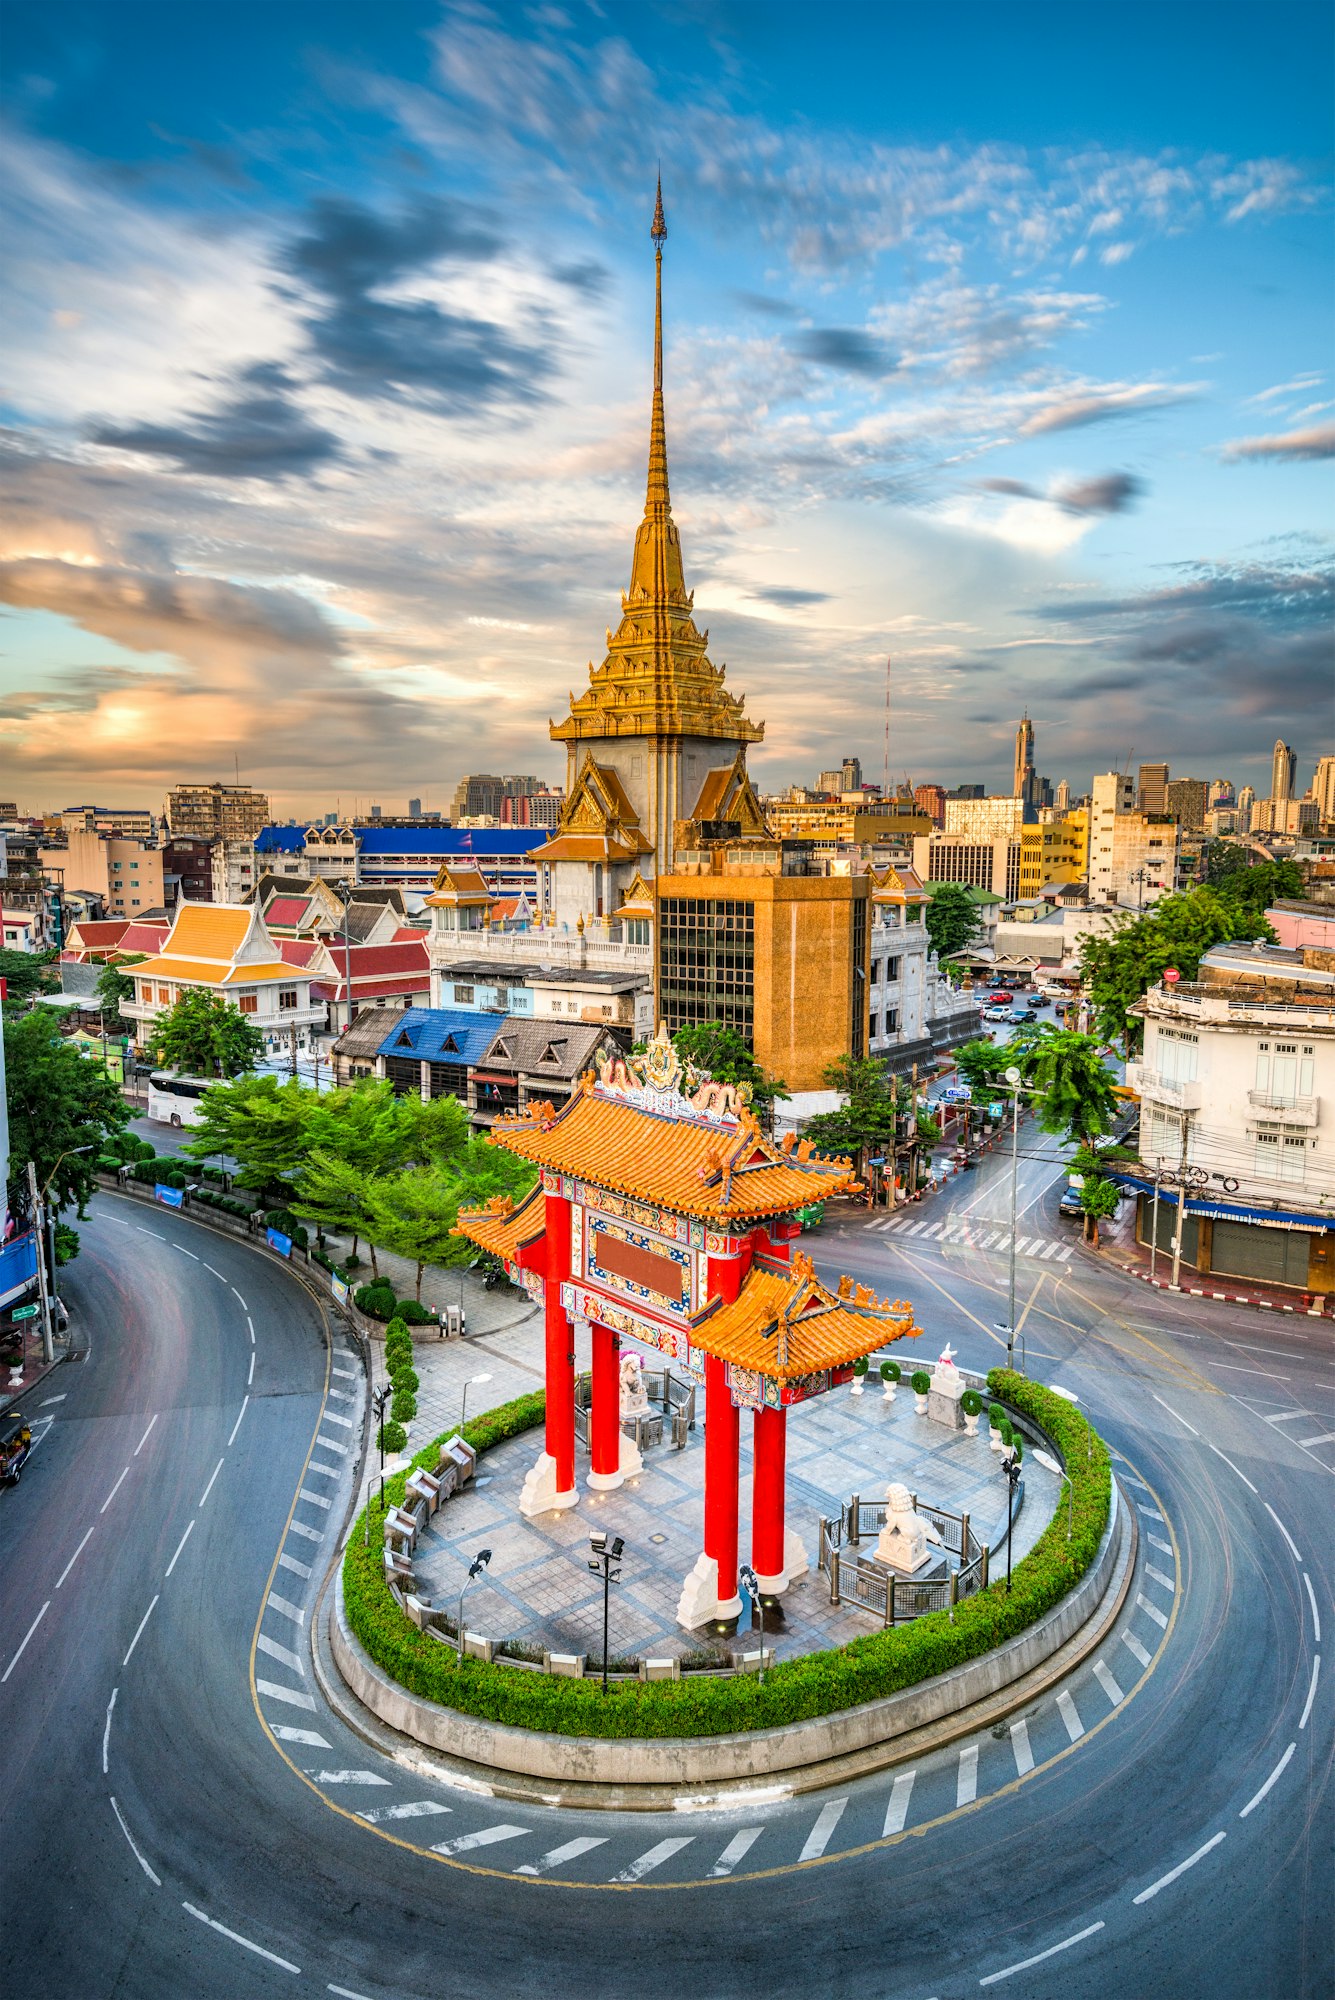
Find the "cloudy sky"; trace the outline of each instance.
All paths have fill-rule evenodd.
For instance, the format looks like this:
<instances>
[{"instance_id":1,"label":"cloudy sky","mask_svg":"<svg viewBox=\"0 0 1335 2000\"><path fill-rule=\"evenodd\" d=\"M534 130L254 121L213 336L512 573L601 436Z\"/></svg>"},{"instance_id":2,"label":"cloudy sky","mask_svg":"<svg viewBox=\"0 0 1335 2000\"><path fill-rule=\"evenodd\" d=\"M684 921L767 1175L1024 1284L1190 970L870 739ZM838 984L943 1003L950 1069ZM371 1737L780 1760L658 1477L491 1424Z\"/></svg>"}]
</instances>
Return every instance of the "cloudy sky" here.
<instances>
[{"instance_id":1,"label":"cloudy sky","mask_svg":"<svg viewBox=\"0 0 1335 2000\"><path fill-rule=\"evenodd\" d=\"M664 175L668 427L675 509L709 649L768 730L752 764L767 787L801 779L851 750L880 778L889 656L893 775L1009 785L1012 729L1023 707L1037 720L1040 769L1083 790L1095 769L1166 756L1177 773L1267 784L1275 736L1299 748L1301 783L1332 740L1331 10L1127 0L1116 9L968 0L949 9L724 0L511 6L232 0L214 7L10 0L5 67L6 358L0 432L0 793L32 811L76 801L156 804L174 780L241 777L268 789L281 813L444 805L465 770L562 772L545 727L605 648L642 503L651 342L653 174Z\"/></svg>"}]
</instances>

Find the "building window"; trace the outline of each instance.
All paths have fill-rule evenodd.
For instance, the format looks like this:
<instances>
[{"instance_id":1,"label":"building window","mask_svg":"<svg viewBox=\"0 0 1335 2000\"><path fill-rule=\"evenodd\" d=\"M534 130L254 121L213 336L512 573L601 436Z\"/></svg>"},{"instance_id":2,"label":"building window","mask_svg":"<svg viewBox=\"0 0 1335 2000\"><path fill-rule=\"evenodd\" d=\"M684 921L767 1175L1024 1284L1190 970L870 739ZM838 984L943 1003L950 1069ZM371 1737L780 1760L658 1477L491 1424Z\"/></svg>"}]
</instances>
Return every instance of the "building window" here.
<instances>
[{"instance_id":1,"label":"building window","mask_svg":"<svg viewBox=\"0 0 1335 2000\"><path fill-rule=\"evenodd\" d=\"M888 981L897 981L901 975L901 958L893 957L888 960L886 976Z\"/></svg>"},{"instance_id":2,"label":"building window","mask_svg":"<svg viewBox=\"0 0 1335 2000\"><path fill-rule=\"evenodd\" d=\"M462 1006L472 1005L475 997L475 987L471 984L460 984L456 983L453 988L454 1004Z\"/></svg>"},{"instance_id":3,"label":"building window","mask_svg":"<svg viewBox=\"0 0 1335 2000\"><path fill-rule=\"evenodd\" d=\"M237 1002L239 1010L242 1014L255 1014L258 1010L258 996L253 993L240 994Z\"/></svg>"},{"instance_id":4,"label":"building window","mask_svg":"<svg viewBox=\"0 0 1335 2000\"><path fill-rule=\"evenodd\" d=\"M171 1005L171 988L160 984L157 989L157 994L158 1004L163 1005Z\"/></svg>"},{"instance_id":5,"label":"building window","mask_svg":"<svg viewBox=\"0 0 1335 2000\"><path fill-rule=\"evenodd\" d=\"M735 1027L750 1045L754 1019L754 902L740 900L668 897L660 905L658 928L660 1011L670 1031L703 1020L719 1020L726 1026Z\"/></svg>"},{"instance_id":6,"label":"building window","mask_svg":"<svg viewBox=\"0 0 1335 2000\"><path fill-rule=\"evenodd\" d=\"M899 1025L899 1011L897 1007L891 1007L886 1010L885 1017L885 1032L888 1034L897 1032Z\"/></svg>"},{"instance_id":7,"label":"building window","mask_svg":"<svg viewBox=\"0 0 1335 2000\"><path fill-rule=\"evenodd\" d=\"M298 1003L298 996L296 988L284 988L279 990L279 1011L296 1010Z\"/></svg>"},{"instance_id":8,"label":"building window","mask_svg":"<svg viewBox=\"0 0 1335 2000\"><path fill-rule=\"evenodd\" d=\"M1196 1081L1198 1076L1198 1039L1195 1034L1159 1027L1157 1037L1157 1059L1159 1080L1165 1083L1183 1083Z\"/></svg>"},{"instance_id":9,"label":"building window","mask_svg":"<svg viewBox=\"0 0 1335 2000\"><path fill-rule=\"evenodd\" d=\"M881 976L881 962L878 960L873 960L870 969L870 982L873 987L879 985Z\"/></svg>"}]
</instances>

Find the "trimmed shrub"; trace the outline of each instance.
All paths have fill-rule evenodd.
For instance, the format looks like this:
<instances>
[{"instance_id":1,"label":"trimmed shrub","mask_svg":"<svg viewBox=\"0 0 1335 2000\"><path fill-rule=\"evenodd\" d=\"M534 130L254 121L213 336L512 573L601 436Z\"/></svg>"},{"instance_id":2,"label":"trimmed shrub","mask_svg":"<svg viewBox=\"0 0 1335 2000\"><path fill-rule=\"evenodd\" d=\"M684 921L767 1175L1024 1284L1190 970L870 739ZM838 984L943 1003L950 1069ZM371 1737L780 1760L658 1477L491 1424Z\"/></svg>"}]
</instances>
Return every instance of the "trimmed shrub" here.
<instances>
[{"instance_id":1,"label":"trimmed shrub","mask_svg":"<svg viewBox=\"0 0 1335 2000\"><path fill-rule=\"evenodd\" d=\"M863 1355L855 1358L853 1365L853 1374L860 1380L867 1375L869 1365L867 1356Z\"/></svg>"},{"instance_id":2,"label":"trimmed shrub","mask_svg":"<svg viewBox=\"0 0 1335 2000\"><path fill-rule=\"evenodd\" d=\"M409 1362L406 1362L390 1370L390 1379L396 1393L404 1392L415 1399L420 1384L418 1375Z\"/></svg>"},{"instance_id":3,"label":"trimmed shrub","mask_svg":"<svg viewBox=\"0 0 1335 2000\"><path fill-rule=\"evenodd\" d=\"M931 1377L927 1371L919 1369L914 1371L910 1379L910 1385L915 1395L924 1396L929 1392L931 1385Z\"/></svg>"},{"instance_id":4,"label":"trimmed shrub","mask_svg":"<svg viewBox=\"0 0 1335 2000\"><path fill-rule=\"evenodd\" d=\"M97 1155L96 1164L99 1170L115 1174L124 1162L117 1153L105 1152Z\"/></svg>"},{"instance_id":5,"label":"trimmed shrub","mask_svg":"<svg viewBox=\"0 0 1335 2000\"><path fill-rule=\"evenodd\" d=\"M430 1310L413 1299L406 1299L398 1302L395 1308L396 1315L409 1325L425 1325L434 1322L435 1316Z\"/></svg>"},{"instance_id":6,"label":"trimmed shrub","mask_svg":"<svg viewBox=\"0 0 1335 2000\"><path fill-rule=\"evenodd\" d=\"M308 1248L309 1238L308 1233L303 1224L286 1209L276 1209L265 1212L264 1218L265 1228L272 1228L288 1236L297 1247L304 1249Z\"/></svg>"},{"instance_id":7,"label":"trimmed shrub","mask_svg":"<svg viewBox=\"0 0 1335 2000\"><path fill-rule=\"evenodd\" d=\"M378 1447L389 1453L398 1453L402 1451L407 1441L407 1433L402 1424L393 1420L383 1425L378 1434L377 1441Z\"/></svg>"},{"instance_id":8,"label":"trimmed shrub","mask_svg":"<svg viewBox=\"0 0 1335 2000\"><path fill-rule=\"evenodd\" d=\"M898 1362L891 1360L885 1360L880 1365L880 1377L883 1382L898 1384L902 1378L902 1370Z\"/></svg>"},{"instance_id":9,"label":"trimmed shrub","mask_svg":"<svg viewBox=\"0 0 1335 2000\"><path fill-rule=\"evenodd\" d=\"M981 1414L983 1407L983 1401L981 1395L973 1389L966 1389L960 1399L960 1408L963 1414L970 1417L975 1417Z\"/></svg>"},{"instance_id":10,"label":"trimmed shrub","mask_svg":"<svg viewBox=\"0 0 1335 2000\"><path fill-rule=\"evenodd\" d=\"M141 1161L151 1161L155 1159L156 1155L155 1149L151 1142L140 1139L131 1140L127 1139L127 1147L126 1158L136 1158ZM133 1152L127 1149L132 1145Z\"/></svg>"},{"instance_id":11,"label":"trimmed shrub","mask_svg":"<svg viewBox=\"0 0 1335 2000\"><path fill-rule=\"evenodd\" d=\"M989 1424L991 1428L1000 1429L1006 1425L1008 1420L1000 1404L994 1402L989 1409Z\"/></svg>"},{"instance_id":12,"label":"trimmed shrub","mask_svg":"<svg viewBox=\"0 0 1335 2000\"><path fill-rule=\"evenodd\" d=\"M394 1421L405 1424L412 1421L416 1414L416 1397L412 1391L396 1386L391 1405L391 1416Z\"/></svg>"},{"instance_id":13,"label":"trimmed shrub","mask_svg":"<svg viewBox=\"0 0 1335 2000\"><path fill-rule=\"evenodd\" d=\"M310 1256L311 1261L334 1277L347 1281L348 1277L346 1269L320 1249L311 1249Z\"/></svg>"},{"instance_id":14,"label":"trimmed shrub","mask_svg":"<svg viewBox=\"0 0 1335 2000\"><path fill-rule=\"evenodd\" d=\"M357 1307L369 1317L382 1321L388 1321L394 1316L395 1307L392 1289L381 1281L358 1288L354 1295L354 1301Z\"/></svg>"}]
</instances>

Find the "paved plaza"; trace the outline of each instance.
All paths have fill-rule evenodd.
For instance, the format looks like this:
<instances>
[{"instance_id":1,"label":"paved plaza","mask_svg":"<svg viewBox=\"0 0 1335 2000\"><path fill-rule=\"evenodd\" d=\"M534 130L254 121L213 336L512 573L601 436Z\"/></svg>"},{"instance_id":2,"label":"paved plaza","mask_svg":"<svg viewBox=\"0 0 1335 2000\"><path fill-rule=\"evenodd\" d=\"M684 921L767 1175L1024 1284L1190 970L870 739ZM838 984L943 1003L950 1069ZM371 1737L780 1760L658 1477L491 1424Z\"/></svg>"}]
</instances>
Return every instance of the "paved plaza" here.
<instances>
[{"instance_id":1,"label":"paved plaza","mask_svg":"<svg viewBox=\"0 0 1335 2000\"><path fill-rule=\"evenodd\" d=\"M526 1521L517 1510L522 1480L542 1446L540 1430L505 1443L480 1460L477 1483L443 1507L418 1545L416 1566L422 1593L449 1608L478 1549L493 1551L487 1576L468 1590L466 1623L489 1638L602 1658L601 1581L587 1570L589 1531L596 1527L624 1538L622 1581L612 1591L608 1646L613 1658L697 1654L713 1644L707 1632L687 1633L674 1622L681 1586L702 1548L704 1500L703 1417L682 1451L665 1444L645 1450L643 1473L609 1494L586 1489L587 1453L579 1456L580 1506ZM830 1606L828 1581L815 1570L819 1518L836 1513L855 1491L865 1500L880 1499L891 1480L907 1485L923 1502L969 1513L977 1536L990 1542L1005 1511L1005 1483L985 1433L974 1440L919 1416L906 1386L887 1404L878 1384L855 1397L847 1386L788 1412L788 1524L800 1534L813 1568L785 1594L781 1654L842 1643L878 1628L875 1617L850 1605ZM469 1410L481 1410L540 1381L541 1318L536 1314L463 1343L418 1343L423 1392L410 1450L457 1419L463 1379L487 1371L493 1382L469 1389ZM1032 1546L1054 1510L1060 1482L1028 1458L1025 1465L1025 1500L1016 1532L1015 1559ZM741 1553L749 1542L750 1426L742 1417Z\"/></svg>"}]
</instances>

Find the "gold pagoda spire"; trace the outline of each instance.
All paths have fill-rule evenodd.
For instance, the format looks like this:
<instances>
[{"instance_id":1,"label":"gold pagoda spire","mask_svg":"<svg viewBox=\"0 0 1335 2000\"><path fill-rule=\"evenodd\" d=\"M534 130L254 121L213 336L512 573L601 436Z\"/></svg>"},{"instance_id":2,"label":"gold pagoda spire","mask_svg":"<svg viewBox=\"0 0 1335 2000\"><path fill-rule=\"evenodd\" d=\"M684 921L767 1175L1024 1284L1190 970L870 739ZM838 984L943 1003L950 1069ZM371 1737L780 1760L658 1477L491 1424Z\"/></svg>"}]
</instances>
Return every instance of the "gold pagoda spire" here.
<instances>
[{"instance_id":1,"label":"gold pagoda spire","mask_svg":"<svg viewBox=\"0 0 1335 2000\"><path fill-rule=\"evenodd\" d=\"M683 598L685 589L679 541L672 519L668 473L663 386L662 335L662 246L668 232L663 207L660 175L650 233L655 249L654 367L648 471L644 519L637 534L631 574L631 596L641 588L656 605Z\"/></svg>"}]
</instances>

